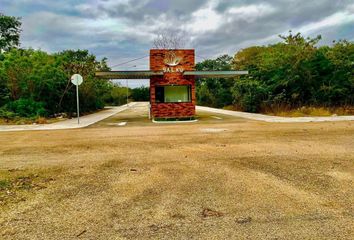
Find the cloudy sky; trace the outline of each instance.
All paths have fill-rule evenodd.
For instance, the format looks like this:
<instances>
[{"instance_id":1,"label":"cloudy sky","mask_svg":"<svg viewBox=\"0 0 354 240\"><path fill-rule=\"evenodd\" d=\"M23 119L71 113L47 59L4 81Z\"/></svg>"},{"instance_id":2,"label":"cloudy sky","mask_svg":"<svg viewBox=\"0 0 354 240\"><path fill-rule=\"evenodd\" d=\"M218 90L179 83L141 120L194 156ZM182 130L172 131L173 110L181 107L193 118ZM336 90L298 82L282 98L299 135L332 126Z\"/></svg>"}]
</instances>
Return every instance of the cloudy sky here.
<instances>
[{"instance_id":1,"label":"cloudy sky","mask_svg":"<svg viewBox=\"0 0 354 240\"><path fill-rule=\"evenodd\" d=\"M332 40L344 38L350 40L354 40L354 0L271 0L266 2L257 0L0 0L0 11L7 15L23 17L22 47L31 47L52 52L60 51L66 49L88 49L100 58L106 56L111 66L133 59L146 56L157 33L163 30L181 32L185 32L187 42L186 47L195 48L197 53L197 61L227 53L233 55L236 51L247 46L268 44L279 40L277 34L285 34L291 29L295 32L299 31L306 36L315 36L320 33L323 37L322 44L330 44ZM148 63L148 58L144 58L137 61L114 68L117 70L128 69L147 69Z\"/></svg>"}]
</instances>

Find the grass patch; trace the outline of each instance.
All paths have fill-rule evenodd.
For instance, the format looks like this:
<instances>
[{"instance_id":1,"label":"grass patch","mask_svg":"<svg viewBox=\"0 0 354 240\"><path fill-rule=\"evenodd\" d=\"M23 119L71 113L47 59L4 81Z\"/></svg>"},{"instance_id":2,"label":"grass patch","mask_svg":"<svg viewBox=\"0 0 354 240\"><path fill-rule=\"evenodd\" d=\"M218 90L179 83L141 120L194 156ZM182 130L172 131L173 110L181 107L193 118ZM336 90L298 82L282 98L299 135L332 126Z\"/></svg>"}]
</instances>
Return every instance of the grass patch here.
<instances>
[{"instance_id":1,"label":"grass patch","mask_svg":"<svg viewBox=\"0 0 354 240\"><path fill-rule=\"evenodd\" d=\"M17 203L22 201L26 201L30 197L36 192L47 187L51 182L55 181L54 175L55 177L60 170L58 169L53 169L29 170L10 169L8 170L0 170L0 208L5 207L11 204Z\"/></svg>"},{"instance_id":2,"label":"grass patch","mask_svg":"<svg viewBox=\"0 0 354 240\"><path fill-rule=\"evenodd\" d=\"M340 107L336 108L320 107L305 107L300 107L300 108L285 110L279 109L276 111L266 111L265 114L280 116L287 117L298 117L317 116L322 116L343 115L354 115L354 107Z\"/></svg>"},{"instance_id":3,"label":"grass patch","mask_svg":"<svg viewBox=\"0 0 354 240\"><path fill-rule=\"evenodd\" d=\"M4 190L10 187L11 183L7 180L0 180L0 191L3 190Z\"/></svg>"},{"instance_id":4,"label":"grass patch","mask_svg":"<svg viewBox=\"0 0 354 240\"><path fill-rule=\"evenodd\" d=\"M16 117L12 119L4 118L0 118L0 125L17 125L36 124L48 124L57 122L62 121L68 119L66 118L48 118L42 117L30 118Z\"/></svg>"},{"instance_id":5,"label":"grass patch","mask_svg":"<svg viewBox=\"0 0 354 240\"><path fill-rule=\"evenodd\" d=\"M272 107L267 105L262 106L260 113L268 115L287 117L297 117L320 116L329 116L336 115L341 116L350 115L354 115L354 106L332 107L310 106L306 106L295 108L285 104L280 104ZM243 111L243 110L233 105L223 107L223 109L228 110L239 111Z\"/></svg>"},{"instance_id":6,"label":"grass patch","mask_svg":"<svg viewBox=\"0 0 354 240\"><path fill-rule=\"evenodd\" d=\"M318 108L314 107L300 107L302 108L293 109L288 111L284 111L276 112L275 114L276 116L291 117L297 117L316 116L330 116L334 114L328 109L321 107Z\"/></svg>"}]
</instances>

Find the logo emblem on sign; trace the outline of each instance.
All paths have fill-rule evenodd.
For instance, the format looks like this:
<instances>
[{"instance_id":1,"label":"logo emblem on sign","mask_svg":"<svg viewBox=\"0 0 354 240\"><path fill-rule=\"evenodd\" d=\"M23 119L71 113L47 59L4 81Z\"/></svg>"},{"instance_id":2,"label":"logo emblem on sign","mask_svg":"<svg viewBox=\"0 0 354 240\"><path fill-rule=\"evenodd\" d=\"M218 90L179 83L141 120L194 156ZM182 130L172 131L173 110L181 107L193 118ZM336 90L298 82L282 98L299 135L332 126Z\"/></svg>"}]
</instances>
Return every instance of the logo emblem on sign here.
<instances>
[{"instance_id":1,"label":"logo emblem on sign","mask_svg":"<svg viewBox=\"0 0 354 240\"><path fill-rule=\"evenodd\" d=\"M165 54L165 56L164 63L169 66L172 67L179 65L182 59L182 57L176 55L178 54L174 53L176 52L170 51Z\"/></svg>"}]
</instances>

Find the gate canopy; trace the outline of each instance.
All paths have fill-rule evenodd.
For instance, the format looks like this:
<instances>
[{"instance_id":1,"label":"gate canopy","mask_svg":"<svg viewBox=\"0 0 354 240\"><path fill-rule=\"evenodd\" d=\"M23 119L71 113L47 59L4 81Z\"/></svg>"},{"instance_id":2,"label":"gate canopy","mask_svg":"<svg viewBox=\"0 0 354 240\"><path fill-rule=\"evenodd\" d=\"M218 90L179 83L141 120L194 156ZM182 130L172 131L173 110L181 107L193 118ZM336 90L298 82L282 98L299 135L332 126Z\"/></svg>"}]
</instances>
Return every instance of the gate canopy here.
<instances>
[{"instance_id":1,"label":"gate canopy","mask_svg":"<svg viewBox=\"0 0 354 240\"><path fill-rule=\"evenodd\" d=\"M101 78L110 79L148 79L153 76L163 76L164 72L162 71L152 71L146 70L148 71L114 71L96 72L96 76ZM181 75L188 76L193 76L197 78L231 78L242 75L247 75L249 71L184 71Z\"/></svg>"},{"instance_id":2,"label":"gate canopy","mask_svg":"<svg viewBox=\"0 0 354 240\"><path fill-rule=\"evenodd\" d=\"M163 76L163 72L158 72L150 71L146 70L148 71L110 71L100 72L96 72L96 76L101 78L110 79L148 79L153 76Z\"/></svg>"}]
</instances>

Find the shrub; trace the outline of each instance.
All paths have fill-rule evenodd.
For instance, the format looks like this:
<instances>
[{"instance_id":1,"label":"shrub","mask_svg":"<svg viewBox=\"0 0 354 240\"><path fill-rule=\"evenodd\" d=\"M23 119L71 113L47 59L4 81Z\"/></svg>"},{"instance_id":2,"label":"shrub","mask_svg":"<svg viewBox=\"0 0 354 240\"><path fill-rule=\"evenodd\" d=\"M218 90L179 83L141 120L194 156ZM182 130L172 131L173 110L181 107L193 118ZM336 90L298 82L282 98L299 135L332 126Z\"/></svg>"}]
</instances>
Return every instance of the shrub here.
<instances>
[{"instance_id":1,"label":"shrub","mask_svg":"<svg viewBox=\"0 0 354 240\"><path fill-rule=\"evenodd\" d=\"M13 102L8 103L6 106L7 109L12 112L16 115L22 117L29 117L44 116L48 115L44 107L44 103L42 102L37 102L32 99L21 98Z\"/></svg>"},{"instance_id":2,"label":"shrub","mask_svg":"<svg viewBox=\"0 0 354 240\"><path fill-rule=\"evenodd\" d=\"M16 114L14 112L10 111L4 107L0 108L0 118L7 119L7 120L11 120L15 118L16 116Z\"/></svg>"},{"instance_id":3,"label":"shrub","mask_svg":"<svg viewBox=\"0 0 354 240\"><path fill-rule=\"evenodd\" d=\"M38 117L35 121L35 123L40 124L44 124L48 123L47 119L43 117Z\"/></svg>"},{"instance_id":4,"label":"shrub","mask_svg":"<svg viewBox=\"0 0 354 240\"><path fill-rule=\"evenodd\" d=\"M119 106L125 104L126 104L127 98L127 88L119 86L114 86L106 97L106 102L111 104ZM130 96L130 92L128 92L128 96Z\"/></svg>"},{"instance_id":5,"label":"shrub","mask_svg":"<svg viewBox=\"0 0 354 240\"><path fill-rule=\"evenodd\" d=\"M149 87L142 86L138 88L133 88L131 91L131 97L132 97L134 101L149 101L150 97L150 94Z\"/></svg>"},{"instance_id":6,"label":"shrub","mask_svg":"<svg viewBox=\"0 0 354 240\"><path fill-rule=\"evenodd\" d=\"M234 103L236 107L248 112L258 112L260 108L262 101L266 99L267 95L266 87L259 82L254 80L240 80L235 83L235 84L232 90L234 99Z\"/></svg>"}]
</instances>

